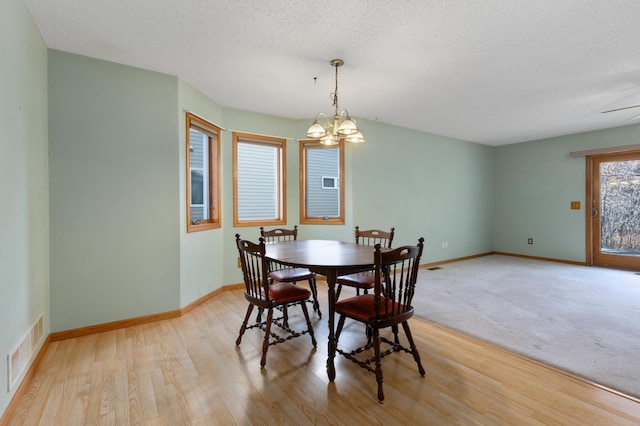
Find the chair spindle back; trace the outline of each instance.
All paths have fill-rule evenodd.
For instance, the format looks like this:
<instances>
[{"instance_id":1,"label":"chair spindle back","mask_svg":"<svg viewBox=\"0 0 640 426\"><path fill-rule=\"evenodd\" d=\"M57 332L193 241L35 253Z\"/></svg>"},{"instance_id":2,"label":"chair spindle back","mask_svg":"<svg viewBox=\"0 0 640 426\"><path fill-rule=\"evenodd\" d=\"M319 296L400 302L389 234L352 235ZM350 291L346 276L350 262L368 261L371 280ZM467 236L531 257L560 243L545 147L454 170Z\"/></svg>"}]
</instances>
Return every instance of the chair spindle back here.
<instances>
[{"instance_id":1,"label":"chair spindle back","mask_svg":"<svg viewBox=\"0 0 640 426\"><path fill-rule=\"evenodd\" d=\"M292 229L288 229L278 228L269 230L265 230L264 227L260 227L260 232L266 243L279 242L297 240L297 225Z\"/></svg>"},{"instance_id":2,"label":"chair spindle back","mask_svg":"<svg viewBox=\"0 0 640 426\"><path fill-rule=\"evenodd\" d=\"M264 239L260 238L258 245L250 241L240 239L240 235L236 233L236 242L239 253L245 286L245 291L246 295L254 299L269 300L269 292L267 263L265 259L265 246Z\"/></svg>"},{"instance_id":3,"label":"chair spindle back","mask_svg":"<svg viewBox=\"0 0 640 426\"><path fill-rule=\"evenodd\" d=\"M373 246L380 244L384 248L391 248L394 235L395 228L392 227L390 231L386 231L374 229L370 230L365 230L361 231L357 225L355 228L355 240L356 244L361 244Z\"/></svg>"},{"instance_id":4,"label":"chair spindle back","mask_svg":"<svg viewBox=\"0 0 640 426\"><path fill-rule=\"evenodd\" d=\"M376 244L374 253L375 265L375 296L376 316L381 319L406 314L412 314L413 309L412 304L423 247L424 239L420 238L417 246L404 246L388 251L381 251L381 244Z\"/></svg>"}]
</instances>

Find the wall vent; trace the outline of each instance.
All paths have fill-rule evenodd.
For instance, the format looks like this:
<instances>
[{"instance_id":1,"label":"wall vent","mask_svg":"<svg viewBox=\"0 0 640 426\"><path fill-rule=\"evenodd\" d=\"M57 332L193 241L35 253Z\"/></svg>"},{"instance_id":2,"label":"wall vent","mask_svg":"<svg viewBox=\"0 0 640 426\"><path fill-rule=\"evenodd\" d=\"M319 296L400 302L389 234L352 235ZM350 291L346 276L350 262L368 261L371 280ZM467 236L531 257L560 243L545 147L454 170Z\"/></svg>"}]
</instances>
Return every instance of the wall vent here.
<instances>
[{"instance_id":1,"label":"wall vent","mask_svg":"<svg viewBox=\"0 0 640 426\"><path fill-rule=\"evenodd\" d=\"M38 318L11 352L7 356L7 392L10 392L15 386L25 370L33 362L36 352L41 345L44 338L44 334L43 313L41 313Z\"/></svg>"}]
</instances>

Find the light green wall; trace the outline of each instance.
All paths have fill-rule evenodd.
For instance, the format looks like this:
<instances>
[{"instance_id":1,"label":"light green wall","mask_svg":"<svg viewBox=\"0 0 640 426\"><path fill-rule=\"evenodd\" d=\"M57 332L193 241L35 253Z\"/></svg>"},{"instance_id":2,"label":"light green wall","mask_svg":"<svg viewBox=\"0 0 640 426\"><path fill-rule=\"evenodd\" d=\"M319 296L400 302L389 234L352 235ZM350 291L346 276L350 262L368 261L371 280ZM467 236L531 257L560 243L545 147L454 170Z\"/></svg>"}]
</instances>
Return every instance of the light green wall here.
<instances>
[{"instance_id":1,"label":"light green wall","mask_svg":"<svg viewBox=\"0 0 640 426\"><path fill-rule=\"evenodd\" d=\"M569 157L570 152L599 148L636 144L640 143L640 124L498 147L495 150L495 166L494 183L495 191L493 233L493 244L496 251L581 262L585 262L585 225L586 173L584 157L576 158ZM581 210L570 210L570 201L581 201ZM528 245L526 240L533 237L534 245Z\"/></svg>"},{"instance_id":2,"label":"light green wall","mask_svg":"<svg viewBox=\"0 0 640 426\"><path fill-rule=\"evenodd\" d=\"M180 232L180 305L185 306L222 286L224 269L223 256L225 245L223 229L215 229L202 232L186 233L186 216L186 127L185 112L189 111L219 126L223 119L223 108L184 81L179 80L179 108L177 112L179 127L179 188L180 220L178 225ZM225 144L221 143L222 156L230 149ZM222 164L223 171L230 167L226 164Z\"/></svg>"},{"instance_id":3,"label":"light green wall","mask_svg":"<svg viewBox=\"0 0 640 426\"><path fill-rule=\"evenodd\" d=\"M45 335L49 333L49 207L47 143L47 52L46 47L22 0L2 0L0 4L0 351L1 358L0 377L0 417L15 393L15 388L7 392L6 354L10 353L42 312L44 316Z\"/></svg>"},{"instance_id":4,"label":"light green wall","mask_svg":"<svg viewBox=\"0 0 640 426\"><path fill-rule=\"evenodd\" d=\"M174 77L58 51L49 50L49 105L51 264L51 296L52 330L59 331L179 309L180 243L178 223L180 216L179 189L178 80Z\"/></svg>"},{"instance_id":5,"label":"light green wall","mask_svg":"<svg viewBox=\"0 0 640 426\"><path fill-rule=\"evenodd\" d=\"M491 183L493 160L492 148L482 145L360 119L359 124L366 137L366 144L354 146L352 164L354 224L364 228L379 227L386 229L396 227L394 245L415 244L418 237L425 237L424 262L428 263L491 251L491 222L493 190ZM441 247L446 240L448 248Z\"/></svg>"}]
</instances>

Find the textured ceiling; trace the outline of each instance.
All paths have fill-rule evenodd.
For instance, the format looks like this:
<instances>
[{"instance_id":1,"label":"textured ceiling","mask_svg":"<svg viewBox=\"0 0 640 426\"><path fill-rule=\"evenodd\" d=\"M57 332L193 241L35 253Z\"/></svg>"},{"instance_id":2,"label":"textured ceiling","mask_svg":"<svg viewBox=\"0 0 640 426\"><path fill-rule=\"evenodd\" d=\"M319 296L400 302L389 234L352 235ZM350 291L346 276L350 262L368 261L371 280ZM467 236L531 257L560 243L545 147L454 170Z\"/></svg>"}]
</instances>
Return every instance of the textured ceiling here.
<instances>
[{"instance_id":1,"label":"textured ceiling","mask_svg":"<svg viewBox=\"0 0 640 426\"><path fill-rule=\"evenodd\" d=\"M332 113L329 95L334 89L334 71L328 61L340 57L346 62L339 72L339 101L355 118L364 118L489 145L499 145L631 124L630 118L640 114L640 107L608 113L601 112L640 104L640 0L405 0L332 0L309 2L297 0L25 0L48 47L179 76L224 106L290 118L311 120L317 112Z\"/></svg>"}]
</instances>

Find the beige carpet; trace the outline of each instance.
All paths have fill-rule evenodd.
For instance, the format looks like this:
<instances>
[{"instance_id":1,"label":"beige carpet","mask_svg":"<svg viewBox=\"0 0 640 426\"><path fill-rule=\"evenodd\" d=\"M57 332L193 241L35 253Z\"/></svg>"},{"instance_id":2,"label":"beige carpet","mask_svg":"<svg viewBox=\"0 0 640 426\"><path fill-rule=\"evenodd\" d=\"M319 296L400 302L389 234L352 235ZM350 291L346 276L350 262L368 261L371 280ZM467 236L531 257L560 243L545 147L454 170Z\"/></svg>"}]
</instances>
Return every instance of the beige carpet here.
<instances>
[{"instance_id":1,"label":"beige carpet","mask_svg":"<svg viewBox=\"0 0 640 426\"><path fill-rule=\"evenodd\" d=\"M578 266L499 255L493 255L443 265L437 270L421 269L414 304L416 316L488 342L595 382L634 397L640 398L640 276L634 272L602 268Z\"/></svg>"}]
</instances>

